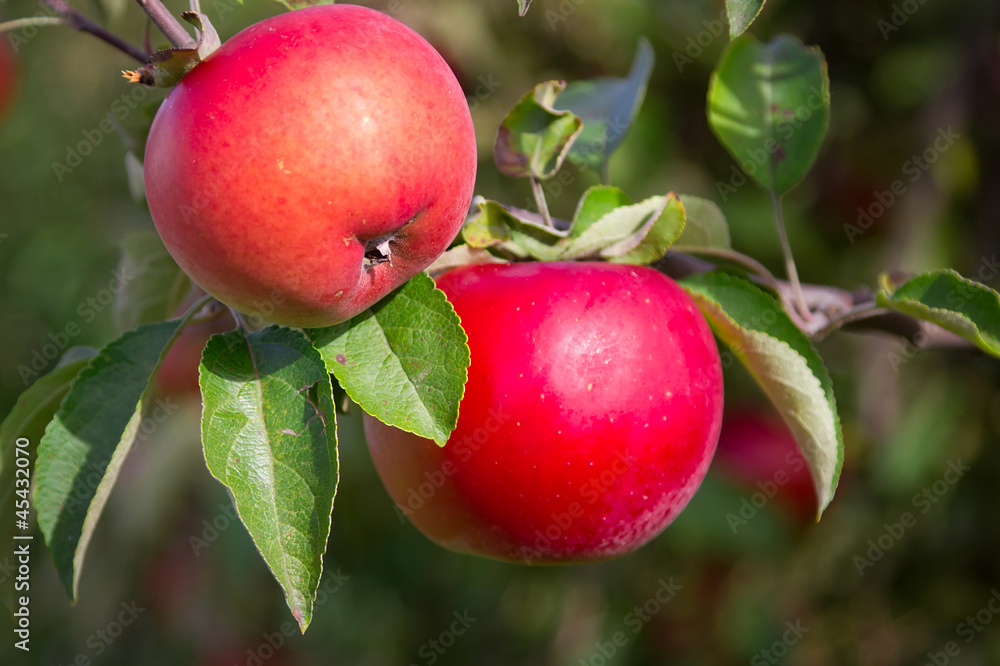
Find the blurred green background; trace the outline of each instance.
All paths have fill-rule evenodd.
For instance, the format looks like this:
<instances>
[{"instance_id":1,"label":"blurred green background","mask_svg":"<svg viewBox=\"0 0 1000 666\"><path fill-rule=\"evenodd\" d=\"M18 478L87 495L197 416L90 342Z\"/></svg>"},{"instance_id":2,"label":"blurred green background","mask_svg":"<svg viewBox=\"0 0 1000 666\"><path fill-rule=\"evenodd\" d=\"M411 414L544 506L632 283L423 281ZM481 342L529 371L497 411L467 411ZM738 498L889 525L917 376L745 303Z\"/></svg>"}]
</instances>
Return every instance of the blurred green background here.
<instances>
[{"instance_id":1,"label":"blurred green background","mask_svg":"<svg viewBox=\"0 0 1000 666\"><path fill-rule=\"evenodd\" d=\"M844 426L848 461L838 494L820 524L797 519L798 512L777 496L734 530L730 519L759 488L713 470L683 515L656 540L633 554L605 564L554 568L509 565L443 551L399 519L365 452L357 411L341 421L341 478L317 611L305 637L281 633L291 620L284 599L242 526L232 520L227 493L206 471L198 443L198 401L192 397L131 454L86 557L78 605L70 607L38 537L32 559L32 652L14 651L9 615L0 620L0 664L278 665L519 664L988 664L1000 664L1000 363L969 351L912 351L898 339L842 334L819 344L832 372ZM832 95L831 129L813 173L786 198L786 217L803 280L853 289L873 283L881 269L919 270L948 266L1000 288L1000 5L995 0L801 3L771 0L750 30L762 40L786 31L821 47L829 63ZM508 108L538 81L625 74L640 35L649 37L659 57L644 107L611 166L612 181L636 199L673 190L713 198L729 216L734 246L781 272L778 244L763 192L749 184L723 200L716 184L730 178L733 161L708 131L704 110L709 74L727 42L721 0L535 0L527 17L518 20L515 0L397 0L365 4L389 11L432 41L451 63L469 96L481 148L477 193L523 206L530 194L526 184L501 178L491 162L495 129ZM72 344L101 346L113 336L111 307L80 307L110 284L124 234L151 225L148 214L129 194L122 139L97 128L133 91L118 74L133 64L93 38L62 28L46 28L19 43L20 97L0 128L0 415L6 415L26 383L20 368L71 322L81 329ZM281 8L263 0L203 0L223 39ZM769 411L750 379L737 367L727 370L727 410ZM860 236L844 232L890 183L905 177L908 191ZM905 165L948 127L960 136L924 174L910 182ZM572 184L549 195L554 213L567 215L596 175L571 168ZM109 26L138 43L143 30L138 9L108 2ZM156 92L123 114L123 127L141 142ZM102 138L77 168L56 174L52 165L96 131ZM35 2L9 0L0 7L6 19L40 12ZM949 462L969 467L956 484L945 481ZM671 583L680 590L664 605L655 594ZM916 520L900 533L895 526L908 511ZM0 585L12 585L9 570L0 566ZM913 499L926 487L936 502ZM0 544L0 565L13 547ZM97 17L97 3L79 6Z\"/></svg>"}]
</instances>

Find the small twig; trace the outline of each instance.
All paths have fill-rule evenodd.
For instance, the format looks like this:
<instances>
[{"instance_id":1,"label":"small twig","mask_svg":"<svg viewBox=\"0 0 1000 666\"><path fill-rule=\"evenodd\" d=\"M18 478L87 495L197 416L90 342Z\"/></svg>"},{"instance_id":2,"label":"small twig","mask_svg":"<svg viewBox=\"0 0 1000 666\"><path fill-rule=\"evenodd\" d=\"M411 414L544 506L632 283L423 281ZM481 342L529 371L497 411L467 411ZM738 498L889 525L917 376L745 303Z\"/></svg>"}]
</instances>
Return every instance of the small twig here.
<instances>
[{"instance_id":1,"label":"small twig","mask_svg":"<svg viewBox=\"0 0 1000 666\"><path fill-rule=\"evenodd\" d=\"M160 0L136 0L139 5L175 48L192 49L196 47L197 43L165 6Z\"/></svg>"},{"instance_id":2,"label":"small twig","mask_svg":"<svg viewBox=\"0 0 1000 666\"><path fill-rule=\"evenodd\" d=\"M35 17L28 17L10 20L11 21L0 22L0 33L12 32L23 28L34 27L38 27L50 25L61 25L70 26L69 22L60 17L37 16Z\"/></svg>"},{"instance_id":3,"label":"small twig","mask_svg":"<svg viewBox=\"0 0 1000 666\"><path fill-rule=\"evenodd\" d=\"M127 42L76 10L63 0L41 0L41 2L61 16L69 26L76 30L93 35L144 64L148 61L150 54Z\"/></svg>"},{"instance_id":4,"label":"small twig","mask_svg":"<svg viewBox=\"0 0 1000 666\"><path fill-rule=\"evenodd\" d=\"M833 286L804 284L799 287L805 301L816 310L809 322L804 322L784 304L786 311L794 323L812 339L821 339L836 330L843 329L847 332L878 332L891 334L905 339L914 345L923 339L922 347L974 348L972 344L959 336L928 322L918 320L902 313L876 307L870 292L850 292ZM672 277L679 279L688 275L709 272L718 268L714 264L686 253L670 251L657 263L657 267ZM791 290L788 281L776 280L779 293L784 294ZM751 274L750 280L766 286L766 278Z\"/></svg>"},{"instance_id":5,"label":"small twig","mask_svg":"<svg viewBox=\"0 0 1000 666\"><path fill-rule=\"evenodd\" d=\"M800 315L805 321L809 321L812 316L806 304L802 291L795 263L784 222L780 196L776 194L773 190L769 190L775 221L784 258L787 278L791 286L793 303Z\"/></svg>"},{"instance_id":6,"label":"small twig","mask_svg":"<svg viewBox=\"0 0 1000 666\"><path fill-rule=\"evenodd\" d=\"M249 338L249 329L241 313L232 307L227 307L236 322L237 326L244 338Z\"/></svg>"},{"instance_id":7,"label":"small twig","mask_svg":"<svg viewBox=\"0 0 1000 666\"><path fill-rule=\"evenodd\" d=\"M858 304L836 316L832 317L820 328L811 334L813 338L818 341L823 339L833 332L849 324L892 312L885 308L880 307L874 301L869 301Z\"/></svg>"},{"instance_id":8,"label":"small twig","mask_svg":"<svg viewBox=\"0 0 1000 666\"><path fill-rule=\"evenodd\" d=\"M144 22L144 28L143 43L144 47L148 52L152 53L153 49L152 46L151 36L152 28L152 23L151 19L147 16Z\"/></svg>"},{"instance_id":9,"label":"small twig","mask_svg":"<svg viewBox=\"0 0 1000 666\"><path fill-rule=\"evenodd\" d=\"M210 303L215 298L208 294L201 297L193 304L187 310L182 317L189 317L188 324L194 319L196 314Z\"/></svg>"},{"instance_id":10,"label":"small twig","mask_svg":"<svg viewBox=\"0 0 1000 666\"><path fill-rule=\"evenodd\" d=\"M173 343L183 330L193 323L198 312L211 302L213 296L206 294L188 308L182 316L181 314L182 324L174 334L169 342L168 347Z\"/></svg>"},{"instance_id":11,"label":"small twig","mask_svg":"<svg viewBox=\"0 0 1000 666\"><path fill-rule=\"evenodd\" d=\"M544 191L538 179L530 175L530 180L533 194L537 205L545 223L550 228L555 228L548 207Z\"/></svg>"},{"instance_id":12,"label":"small twig","mask_svg":"<svg viewBox=\"0 0 1000 666\"><path fill-rule=\"evenodd\" d=\"M760 277L766 285L774 291L780 293L780 287L778 279L764 266L753 258L738 252L721 248L701 247L675 245L670 247L670 252L680 252L688 254L708 256L721 258L743 266Z\"/></svg>"}]
</instances>

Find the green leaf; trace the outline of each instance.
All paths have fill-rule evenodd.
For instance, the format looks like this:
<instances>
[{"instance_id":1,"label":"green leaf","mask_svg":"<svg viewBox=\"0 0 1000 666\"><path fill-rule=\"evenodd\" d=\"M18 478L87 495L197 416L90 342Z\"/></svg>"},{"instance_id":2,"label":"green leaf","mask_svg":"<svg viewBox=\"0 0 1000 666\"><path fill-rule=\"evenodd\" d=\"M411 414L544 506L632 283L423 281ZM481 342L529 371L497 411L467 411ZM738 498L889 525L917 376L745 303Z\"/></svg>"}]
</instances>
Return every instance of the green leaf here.
<instances>
[{"instance_id":1,"label":"green leaf","mask_svg":"<svg viewBox=\"0 0 1000 666\"><path fill-rule=\"evenodd\" d=\"M795 437L811 472L818 498L818 514L822 513L831 501L838 482L843 461L843 439L831 381L824 363L804 333L796 327L777 300L745 279L721 272L713 272L685 278L679 282L693 296L715 333L748 370L778 409Z\"/></svg>"},{"instance_id":2,"label":"green leaf","mask_svg":"<svg viewBox=\"0 0 1000 666\"><path fill-rule=\"evenodd\" d=\"M603 185L589 187L584 193L579 202L573 219L572 228L574 234L579 235L596 222L612 211L620 207L631 205L631 200L623 191L616 187Z\"/></svg>"},{"instance_id":3,"label":"green leaf","mask_svg":"<svg viewBox=\"0 0 1000 666\"><path fill-rule=\"evenodd\" d=\"M479 211L468 220L463 230L463 238L473 248L500 248L516 258L531 258L541 261L592 259L606 259L620 263L646 264L658 260L678 237L684 226L684 210L675 195L655 196L636 204L630 204L627 196L616 188L601 186L589 189L582 198L572 223L557 219L553 221L559 228L546 227L539 214L485 200L480 201Z\"/></svg>"},{"instance_id":4,"label":"green leaf","mask_svg":"<svg viewBox=\"0 0 1000 666\"><path fill-rule=\"evenodd\" d=\"M639 42L629 74L626 78L606 77L572 82L559 94L554 108L573 112L583 120L583 130L571 147L568 157L572 161L601 170L612 154L624 140L625 135L638 113L643 101L655 61L655 54L648 40L643 37Z\"/></svg>"},{"instance_id":5,"label":"green leaf","mask_svg":"<svg viewBox=\"0 0 1000 666\"><path fill-rule=\"evenodd\" d=\"M200 372L203 399L202 436L206 463L210 472L231 491L237 513L285 594L287 604L302 632L308 627L322 570L322 559L330 532L331 516L338 475L335 411L330 376L320 355L301 332L288 328L272 326L245 336L241 330L213 336L204 350Z\"/></svg>"},{"instance_id":6,"label":"green leaf","mask_svg":"<svg viewBox=\"0 0 1000 666\"><path fill-rule=\"evenodd\" d=\"M764 4L764 0L726 0L726 10L730 27L730 38L734 40L745 32L761 11Z\"/></svg>"},{"instance_id":7,"label":"green leaf","mask_svg":"<svg viewBox=\"0 0 1000 666\"><path fill-rule=\"evenodd\" d=\"M1000 294L987 286L963 277L953 270L940 270L918 275L895 287L884 277L882 290L877 296L877 304L937 325L966 339L993 356L1000 357Z\"/></svg>"},{"instance_id":8,"label":"green leaf","mask_svg":"<svg viewBox=\"0 0 1000 666\"><path fill-rule=\"evenodd\" d=\"M48 423L54 418L64 397L68 393L72 381L98 351L88 348L71 348L66 355L78 356L76 360L61 363L53 371L35 381L28 389L19 396L13 408L0 425L0 506L7 507L0 514L0 542L11 543L15 525L14 518L16 479L16 460L18 456L15 451L17 440L24 438L29 442L23 449L34 467L36 449ZM6 586L0 594L8 605L13 598L13 586ZM76 350L82 350L82 355L75 354Z\"/></svg>"},{"instance_id":9,"label":"green leaf","mask_svg":"<svg viewBox=\"0 0 1000 666\"><path fill-rule=\"evenodd\" d=\"M157 322L174 316L183 296L190 288L190 281L170 256L156 232L151 229L141 229L129 233L122 242L122 256L117 267L124 287L115 297L113 317L116 330L120 333L137 328L140 324Z\"/></svg>"},{"instance_id":10,"label":"green leaf","mask_svg":"<svg viewBox=\"0 0 1000 666\"><path fill-rule=\"evenodd\" d=\"M564 240L569 233L568 228L571 224L562 220L553 220L561 228L553 228L546 225L541 215L511 206L506 206L495 201L479 200L479 210L471 216L463 228L463 238L470 247L477 248L499 247L518 258L531 257L541 261L553 261L559 258L565 250Z\"/></svg>"},{"instance_id":11,"label":"green leaf","mask_svg":"<svg viewBox=\"0 0 1000 666\"><path fill-rule=\"evenodd\" d=\"M521 99L508 113L499 129L494 149L495 161L499 170L506 175L513 177L534 177L540 179L550 178L559 170L570 149L583 127L583 121L570 111L559 111L553 108L556 97L565 87L565 83L560 81L550 81L538 85Z\"/></svg>"},{"instance_id":12,"label":"green leaf","mask_svg":"<svg viewBox=\"0 0 1000 666\"><path fill-rule=\"evenodd\" d=\"M461 230L462 238L469 247L476 249L483 249L508 243L511 239L506 212L502 204L485 200L481 197L477 197L473 202L477 206L477 210L468 217Z\"/></svg>"},{"instance_id":13,"label":"green leaf","mask_svg":"<svg viewBox=\"0 0 1000 666\"><path fill-rule=\"evenodd\" d=\"M519 16L525 16L531 4L531 0L518 0Z\"/></svg>"},{"instance_id":14,"label":"green leaf","mask_svg":"<svg viewBox=\"0 0 1000 666\"><path fill-rule=\"evenodd\" d=\"M720 208L713 201L690 195L680 195L680 200L684 208L686 223L683 231L676 242L678 246L691 247L702 247L724 249L731 249L730 235L726 219Z\"/></svg>"},{"instance_id":15,"label":"green leaf","mask_svg":"<svg viewBox=\"0 0 1000 666\"><path fill-rule=\"evenodd\" d=\"M143 422L142 415L150 400L149 382L166 350L187 320L174 320L145 325L109 343L75 379L56 416L49 424L38 446L34 500L39 524L67 594L75 601L84 557L93 532L125 458Z\"/></svg>"},{"instance_id":16,"label":"green leaf","mask_svg":"<svg viewBox=\"0 0 1000 666\"><path fill-rule=\"evenodd\" d=\"M643 265L650 264L662 258L669 247L675 243L685 227L685 210L674 193L670 193L666 198L665 206L638 231L628 238L602 251L601 255L614 263L638 264Z\"/></svg>"},{"instance_id":17,"label":"green leaf","mask_svg":"<svg viewBox=\"0 0 1000 666\"><path fill-rule=\"evenodd\" d=\"M445 296L427 274L418 274L400 288L365 312L346 322L327 328L308 331L331 372L354 402L380 421L444 445L456 425L470 360L467 338L457 315Z\"/></svg>"},{"instance_id":18,"label":"green leaf","mask_svg":"<svg viewBox=\"0 0 1000 666\"><path fill-rule=\"evenodd\" d=\"M743 35L729 46L712 76L708 96L708 118L712 130L742 168L762 186L781 195L800 181L814 163L828 126L830 97L826 61L817 47L806 47L795 37L780 35L768 44L762 44L749 35Z\"/></svg>"},{"instance_id":19,"label":"green leaf","mask_svg":"<svg viewBox=\"0 0 1000 666\"><path fill-rule=\"evenodd\" d=\"M590 257L606 258L618 263L646 264L658 260L681 233L684 226L684 210L676 196L672 194L665 196L654 196L639 203L615 208L587 227L577 237L575 228L566 243L568 247L560 258L575 259Z\"/></svg>"}]
</instances>

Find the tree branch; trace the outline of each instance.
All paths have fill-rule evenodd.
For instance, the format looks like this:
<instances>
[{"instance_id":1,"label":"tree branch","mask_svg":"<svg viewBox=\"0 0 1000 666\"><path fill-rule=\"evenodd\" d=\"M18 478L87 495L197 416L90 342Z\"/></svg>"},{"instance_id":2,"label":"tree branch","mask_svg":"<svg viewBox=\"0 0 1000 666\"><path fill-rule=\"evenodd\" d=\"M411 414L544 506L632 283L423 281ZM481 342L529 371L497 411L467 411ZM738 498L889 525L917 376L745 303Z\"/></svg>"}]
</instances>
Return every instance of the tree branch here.
<instances>
[{"instance_id":1,"label":"tree branch","mask_svg":"<svg viewBox=\"0 0 1000 666\"><path fill-rule=\"evenodd\" d=\"M197 43L181 24L169 11L160 0L136 0L138 4L175 48L190 49L196 48Z\"/></svg>"},{"instance_id":2,"label":"tree branch","mask_svg":"<svg viewBox=\"0 0 1000 666\"><path fill-rule=\"evenodd\" d=\"M40 0L44 4L64 19L65 23L76 30L93 35L144 64L149 60L150 54L127 42L95 22L72 7L63 0Z\"/></svg>"},{"instance_id":3,"label":"tree branch","mask_svg":"<svg viewBox=\"0 0 1000 666\"><path fill-rule=\"evenodd\" d=\"M793 307L786 304L794 301L793 288L789 281L775 280L779 297L790 319L811 339L818 341L837 330L856 333L885 333L905 339L917 348L976 348L973 344L961 337L935 325L906 315L879 307L871 291L866 289L853 292L831 286L807 284L799 284L803 300L813 314L808 322L802 319ZM671 250L654 266L674 278L679 279L688 275L708 272L717 269L716 265L685 253ZM775 288L767 278L750 275L750 280L767 288Z\"/></svg>"}]
</instances>

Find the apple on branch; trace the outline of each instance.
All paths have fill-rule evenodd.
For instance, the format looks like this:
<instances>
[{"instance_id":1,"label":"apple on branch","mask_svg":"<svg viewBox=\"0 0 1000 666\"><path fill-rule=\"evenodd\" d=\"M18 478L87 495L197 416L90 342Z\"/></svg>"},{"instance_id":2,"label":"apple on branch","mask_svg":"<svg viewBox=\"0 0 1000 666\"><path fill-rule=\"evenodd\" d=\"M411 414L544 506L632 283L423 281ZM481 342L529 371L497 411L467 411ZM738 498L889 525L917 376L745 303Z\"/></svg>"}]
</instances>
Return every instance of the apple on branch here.
<instances>
[{"instance_id":1,"label":"apple on branch","mask_svg":"<svg viewBox=\"0 0 1000 666\"><path fill-rule=\"evenodd\" d=\"M365 416L365 431L371 456L386 488L405 515L430 539L453 550L522 563L567 563L605 560L630 552L660 533L684 508L704 478L716 446L722 414L722 373L717 347L706 322L691 298L671 279L648 267L584 262L468 266L449 271L436 280L462 320L469 339L471 366L456 428L444 447Z\"/></svg>"},{"instance_id":2,"label":"apple on branch","mask_svg":"<svg viewBox=\"0 0 1000 666\"><path fill-rule=\"evenodd\" d=\"M144 170L149 209L163 242L178 264L200 287L234 309L290 326L323 328L359 314L427 266L448 247L462 225L471 200L476 172L476 142L468 103L451 69L430 44L403 23L374 10L348 4L300 9L262 21L238 33L188 73L170 93L154 119L146 148Z\"/></svg>"}]
</instances>

